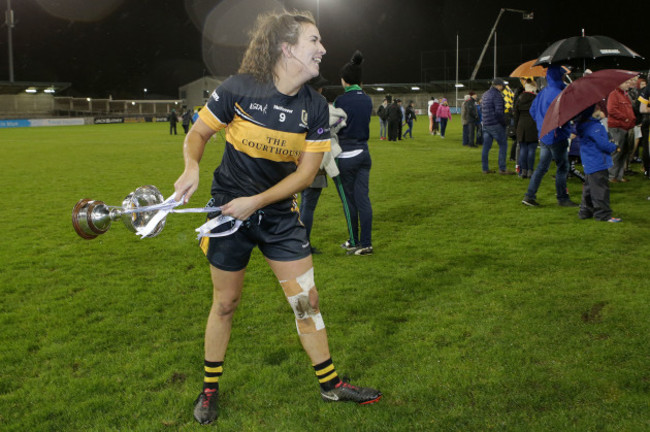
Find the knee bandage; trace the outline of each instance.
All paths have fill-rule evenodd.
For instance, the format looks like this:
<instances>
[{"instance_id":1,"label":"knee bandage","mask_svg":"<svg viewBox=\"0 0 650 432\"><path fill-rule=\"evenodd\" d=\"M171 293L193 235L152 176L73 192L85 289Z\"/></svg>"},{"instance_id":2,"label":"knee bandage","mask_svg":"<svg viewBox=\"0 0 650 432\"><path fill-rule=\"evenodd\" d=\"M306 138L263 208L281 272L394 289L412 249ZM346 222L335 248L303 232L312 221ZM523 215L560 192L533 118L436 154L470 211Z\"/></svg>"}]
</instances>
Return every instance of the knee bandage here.
<instances>
[{"instance_id":1,"label":"knee bandage","mask_svg":"<svg viewBox=\"0 0 650 432\"><path fill-rule=\"evenodd\" d=\"M315 287L314 280L313 267L305 273L295 279L279 281L289 302L295 314L297 331L299 335L309 334L325 328L324 323L317 304L317 293ZM314 300L316 307L311 306L310 297Z\"/></svg>"}]
</instances>

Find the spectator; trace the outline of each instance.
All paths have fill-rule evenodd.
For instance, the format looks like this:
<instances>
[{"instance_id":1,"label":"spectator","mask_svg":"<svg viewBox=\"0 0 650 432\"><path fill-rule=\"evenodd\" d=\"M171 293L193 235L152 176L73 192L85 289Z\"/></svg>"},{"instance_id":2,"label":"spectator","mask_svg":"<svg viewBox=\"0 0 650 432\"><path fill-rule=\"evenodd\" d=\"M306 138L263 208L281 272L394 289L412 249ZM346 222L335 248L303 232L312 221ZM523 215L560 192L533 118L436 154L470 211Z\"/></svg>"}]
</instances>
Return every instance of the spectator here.
<instances>
[{"instance_id":1,"label":"spectator","mask_svg":"<svg viewBox=\"0 0 650 432\"><path fill-rule=\"evenodd\" d=\"M494 173L494 171L489 169L488 158L489 152L492 146L493 140L496 140L499 147L498 160L499 174L505 175L514 173L507 170L506 165L507 144L506 127L506 121L504 113L504 100L502 92L506 83L500 78L495 78L492 83L492 87L484 94L482 99L483 133L482 168L484 174Z\"/></svg>"},{"instance_id":2,"label":"spectator","mask_svg":"<svg viewBox=\"0 0 650 432\"><path fill-rule=\"evenodd\" d=\"M640 105L639 96L646 84L645 78L637 77L636 84L628 90L627 94L631 101L636 120L634 128L634 146L629 157L627 162L628 168L631 163L641 163L642 161L639 157L639 145L641 141L642 133L641 129L643 116L640 112Z\"/></svg>"},{"instance_id":3,"label":"spectator","mask_svg":"<svg viewBox=\"0 0 650 432\"><path fill-rule=\"evenodd\" d=\"M530 178L533 174L536 151L538 143L538 133L536 124L529 112L529 110L536 96L537 88L533 80L528 79L523 86L525 91L520 94L516 100L513 111L513 116L516 132L516 139L520 148L519 155L519 165L520 169L519 176L522 178Z\"/></svg>"},{"instance_id":4,"label":"spectator","mask_svg":"<svg viewBox=\"0 0 650 432\"><path fill-rule=\"evenodd\" d=\"M449 106L446 98L443 98L438 108L436 115L439 121L440 127L440 134L441 138L445 139L445 133L447 124L450 119L451 121L451 114Z\"/></svg>"},{"instance_id":5,"label":"spectator","mask_svg":"<svg viewBox=\"0 0 650 432\"><path fill-rule=\"evenodd\" d=\"M556 197L559 205L565 207L577 207L577 204L571 201L567 190L568 156L568 151L570 131L568 127L561 127L553 130L544 136L540 138L540 160L530 180L528 188L522 203L529 206L539 206L536 200L536 195L543 177L549 169L551 160L555 160L557 167L555 179ZM541 90L531 105L530 114L537 124L537 130L541 130L545 115L551 103L555 98L566 86L562 80L566 70L559 65L550 65L546 74L547 86Z\"/></svg>"},{"instance_id":6,"label":"spectator","mask_svg":"<svg viewBox=\"0 0 650 432\"><path fill-rule=\"evenodd\" d=\"M330 130L331 148L329 152L324 152L324 156L319 170L310 186L301 192L301 199L299 208L301 221L305 227L312 255L323 253L315 247L311 241L311 234L313 226L315 212L322 190L328 186L327 177L328 171L333 169L335 171L328 173L333 177L339 175L338 169L333 161L333 157L341 152L336 135L333 131L334 124L340 123L345 124L345 113L341 110L329 105ZM321 74L311 80L307 83L322 96L322 89L328 82Z\"/></svg>"},{"instance_id":7,"label":"spectator","mask_svg":"<svg viewBox=\"0 0 650 432\"><path fill-rule=\"evenodd\" d=\"M609 168L609 179L612 183L629 181L624 176L625 169L628 158L632 150L627 137L628 131L634 127L636 120L631 102L626 93L636 78L624 82L618 88L611 92L607 100L608 124L608 130L612 138L618 149L613 156L613 166Z\"/></svg>"},{"instance_id":8,"label":"spectator","mask_svg":"<svg viewBox=\"0 0 650 432\"><path fill-rule=\"evenodd\" d=\"M182 115L182 124L184 131L185 134L187 134L189 130L190 125L193 123L192 119L192 115L193 113L191 109L187 108Z\"/></svg>"},{"instance_id":9,"label":"spectator","mask_svg":"<svg viewBox=\"0 0 650 432\"><path fill-rule=\"evenodd\" d=\"M388 110L387 125L388 141L396 141L398 137L399 129L399 125L401 122L402 115L401 112L401 100L396 98L393 103L389 105Z\"/></svg>"},{"instance_id":10,"label":"spectator","mask_svg":"<svg viewBox=\"0 0 650 432\"><path fill-rule=\"evenodd\" d=\"M647 179L650 179L650 165L649 142L650 118L650 86L647 85L640 90L638 100L640 102L639 111L642 117L641 126L641 134L640 145L642 149L642 155L644 174Z\"/></svg>"},{"instance_id":11,"label":"spectator","mask_svg":"<svg viewBox=\"0 0 650 432\"><path fill-rule=\"evenodd\" d=\"M482 97L476 101L476 105L478 118L475 124L475 135L476 139L475 146L483 146L483 133L482 122L483 118L482 113Z\"/></svg>"},{"instance_id":12,"label":"spectator","mask_svg":"<svg viewBox=\"0 0 650 432\"><path fill-rule=\"evenodd\" d=\"M430 97L432 98L428 101L427 107L427 111L429 119L429 131L432 136L434 134L435 114L431 112L432 105L435 103L436 99L434 97Z\"/></svg>"},{"instance_id":13,"label":"spectator","mask_svg":"<svg viewBox=\"0 0 650 432\"><path fill-rule=\"evenodd\" d=\"M478 121L478 112L476 104L476 93L472 91L466 96L461 108L461 119L463 136L462 141L463 146L475 147L474 140L475 125Z\"/></svg>"},{"instance_id":14,"label":"spectator","mask_svg":"<svg viewBox=\"0 0 650 432\"><path fill-rule=\"evenodd\" d=\"M516 97L517 96L507 83L506 83L502 92L504 99L504 114L506 125L506 134L507 138L512 138L512 144L510 149L509 160L515 162L516 160L517 145L516 134L516 129L514 123L514 114L513 110Z\"/></svg>"},{"instance_id":15,"label":"spectator","mask_svg":"<svg viewBox=\"0 0 650 432\"><path fill-rule=\"evenodd\" d=\"M576 119L576 126L577 134L580 140L580 153L586 176L579 212L580 219L586 219L593 218L600 221L615 222L621 222L620 218L611 217L610 199L608 179L608 168L612 166L611 154L618 151L616 145L609 140L607 132L600 120L604 115L596 104L581 113Z\"/></svg>"},{"instance_id":16,"label":"spectator","mask_svg":"<svg viewBox=\"0 0 650 432\"><path fill-rule=\"evenodd\" d=\"M403 134L404 139L408 134L411 138L413 138L412 133L413 124L414 120L417 121L417 119L415 111L413 107L413 101L409 101L408 105L405 112L406 119L406 123L408 127L407 131Z\"/></svg>"},{"instance_id":17,"label":"spectator","mask_svg":"<svg viewBox=\"0 0 650 432\"><path fill-rule=\"evenodd\" d=\"M168 116L168 119L170 127L170 136L172 133L177 136L177 129L178 117L175 110L173 108Z\"/></svg>"},{"instance_id":18,"label":"spectator","mask_svg":"<svg viewBox=\"0 0 650 432\"><path fill-rule=\"evenodd\" d=\"M398 133L398 140L402 140L402 136L403 126L405 124L406 118L406 112L405 107L401 104L399 104L400 109L401 113L401 120L399 124Z\"/></svg>"},{"instance_id":19,"label":"spectator","mask_svg":"<svg viewBox=\"0 0 650 432\"><path fill-rule=\"evenodd\" d=\"M337 158L340 171L341 180L349 212L353 236L341 245L349 254L360 255L369 255L373 253L372 240L372 208L369 196L369 186L370 170L372 164L368 145L370 117L372 110L372 100L361 88L363 55L357 50L353 56L351 62L344 65L340 71L341 82L346 92L336 99L334 105L344 110L347 115L346 126L339 131L338 136L342 151Z\"/></svg>"},{"instance_id":20,"label":"spectator","mask_svg":"<svg viewBox=\"0 0 650 432\"><path fill-rule=\"evenodd\" d=\"M438 125L439 127L437 116L437 111L439 107L440 104L438 99L434 99L434 101L430 107L429 110L430 115L431 113L433 123L432 128L432 135L436 135L438 132Z\"/></svg>"},{"instance_id":21,"label":"spectator","mask_svg":"<svg viewBox=\"0 0 650 432\"><path fill-rule=\"evenodd\" d=\"M380 126L380 140L386 140L387 132L388 105L388 99L385 97L382 103L377 110L377 114L379 118Z\"/></svg>"}]
</instances>

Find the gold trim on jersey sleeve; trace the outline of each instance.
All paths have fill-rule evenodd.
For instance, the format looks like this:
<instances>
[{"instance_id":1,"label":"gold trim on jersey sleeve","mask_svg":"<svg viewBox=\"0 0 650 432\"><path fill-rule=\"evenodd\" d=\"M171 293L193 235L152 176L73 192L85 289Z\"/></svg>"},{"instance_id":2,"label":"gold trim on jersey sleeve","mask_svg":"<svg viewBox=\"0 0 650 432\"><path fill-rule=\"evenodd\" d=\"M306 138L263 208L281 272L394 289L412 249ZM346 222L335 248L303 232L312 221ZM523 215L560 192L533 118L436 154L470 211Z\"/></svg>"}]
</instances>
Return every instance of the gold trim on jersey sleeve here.
<instances>
[{"instance_id":1,"label":"gold trim on jersey sleeve","mask_svg":"<svg viewBox=\"0 0 650 432\"><path fill-rule=\"evenodd\" d=\"M199 117L212 129L217 132L225 128L227 125L219 120L215 114L211 112L206 103L205 107L198 112Z\"/></svg>"},{"instance_id":2,"label":"gold trim on jersey sleeve","mask_svg":"<svg viewBox=\"0 0 650 432\"><path fill-rule=\"evenodd\" d=\"M322 152L329 152L331 149L331 141L329 138L324 140L306 140L306 145L305 152L315 152L313 153Z\"/></svg>"}]
</instances>

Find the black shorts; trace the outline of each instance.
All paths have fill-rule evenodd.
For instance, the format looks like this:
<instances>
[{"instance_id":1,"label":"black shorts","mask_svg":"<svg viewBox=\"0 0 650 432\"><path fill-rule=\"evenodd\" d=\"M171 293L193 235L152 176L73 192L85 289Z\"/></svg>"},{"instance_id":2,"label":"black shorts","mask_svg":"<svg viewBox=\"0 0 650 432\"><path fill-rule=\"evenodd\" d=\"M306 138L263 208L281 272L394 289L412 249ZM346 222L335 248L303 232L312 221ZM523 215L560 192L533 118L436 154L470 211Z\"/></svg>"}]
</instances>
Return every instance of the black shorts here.
<instances>
[{"instance_id":1,"label":"black shorts","mask_svg":"<svg viewBox=\"0 0 650 432\"><path fill-rule=\"evenodd\" d=\"M209 262L218 269L226 271L238 271L247 267L253 249L256 245L266 258L277 261L294 261L307 257L312 253L306 230L299 217L299 213L295 211L278 214L258 210L233 234L222 237L203 237L199 243ZM219 200L215 205L220 205L229 201L229 197ZM225 228L218 227L219 232Z\"/></svg>"}]
</instances>

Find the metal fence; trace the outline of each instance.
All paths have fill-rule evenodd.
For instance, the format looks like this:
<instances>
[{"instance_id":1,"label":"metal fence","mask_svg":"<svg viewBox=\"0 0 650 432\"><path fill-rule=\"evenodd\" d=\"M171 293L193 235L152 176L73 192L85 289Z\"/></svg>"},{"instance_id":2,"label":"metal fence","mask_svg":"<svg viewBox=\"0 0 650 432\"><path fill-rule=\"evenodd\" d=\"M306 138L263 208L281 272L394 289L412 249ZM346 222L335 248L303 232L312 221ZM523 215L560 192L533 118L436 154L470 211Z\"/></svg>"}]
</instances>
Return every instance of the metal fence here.
<instances>
[{"instance_id":1,"label":"metal fence","mask_svg":"<svg viewBox=\"0 0 650 432\"><path fill-rule=\"evenodd\" d=\"M70 117L77 116L162 116L167 115L174 108L178 113L184 106L182 100L121 100L103 99L60 97L54 97L54 114L57 116L66 116Z\"/></svg>"}]
</instances>

